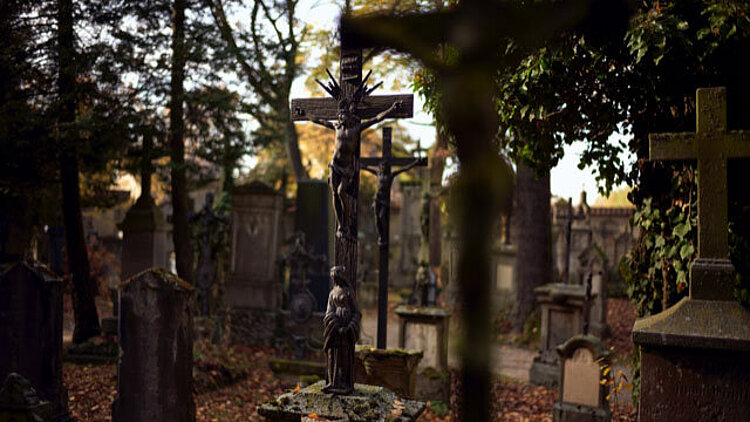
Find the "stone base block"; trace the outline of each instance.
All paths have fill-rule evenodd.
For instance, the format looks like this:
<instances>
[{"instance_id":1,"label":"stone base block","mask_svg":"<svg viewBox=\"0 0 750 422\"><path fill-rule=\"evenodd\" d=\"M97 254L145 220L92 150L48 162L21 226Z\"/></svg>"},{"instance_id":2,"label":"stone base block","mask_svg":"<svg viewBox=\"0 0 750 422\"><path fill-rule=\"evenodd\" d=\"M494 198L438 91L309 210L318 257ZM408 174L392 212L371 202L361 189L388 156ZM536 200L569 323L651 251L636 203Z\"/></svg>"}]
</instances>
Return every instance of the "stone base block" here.
<instances>
[{"instance_id":1,"label":"stone base block","mask_svg":"<svg viewBox=\"0 0 750 422\"><path fill-rule=\"evenodd\" d=\"M610 422L612 418L611 411L607 409L596 408L592 407L567 403L558 403L553 406L553 422Z\"/></svg>"},{"instance_id":2,"label":"stone base block","mask_svg":"<svg viewBox=\"0 0 750 422\"><path fill-rule=\"evenodd\" d=\"M551 363L542 361L535 358L529 373L529 381L531 384L544 386L550 388L557 388L559 384L560 371L558 363Z\"/></svg>"},{"instance_id":3,"label":"stone base block","mask_svg":"<svg viewBox=\"0 0 750 422\"><path fill-rule=\"evenodd\" d=\"M235 343L253 345L261 344L266 345L272 344L277 330L278 316L278 312L259 309L235 308L229 311L230 323L230 342Z\"/></svg>"},{"instance_id":4,"label":"stone base block","mask_svg":"<svg viewBox=\"0 0 750 422\"><path fill-rule=\"evenodd\" d=\"M322 391L325 382L321 381L299 391L283 394L274 401L265 403L258 408L258 413L269 421L274 422L299 422L313 414L330 421L345 422L366 422L377 421L414 422L424 410L425 404L421 402L400 398L392 392L382 387L359 384L355 384L354 394L343 396L327 394Z\"/></svg>"},{"instance_id":5,"label":"stone base block","mask_svg":"<svg viewBox=\"0 0 750 422\"><path fill-rule=\"evenodd\" d=\"M415 398L416 372L417 366L424 353L420 350L390 349L381 350L370 346L357 346L355 354L355 381L365 384L381 386L389 389L401 397Z\"/></svg>"},{"instance_id":6,"label":"stone base block","mask_svg":"<svg viewBox=\"0 0 750 422\"><path fill-rule=\"evenodd\" d=\"M432 368L427 368L418 373L416 380L416 397L418 400L431 401L441 401L446 404L450 404L451 384L451 374L447 371L439 371Z\"/></svg>"}]
</instances>

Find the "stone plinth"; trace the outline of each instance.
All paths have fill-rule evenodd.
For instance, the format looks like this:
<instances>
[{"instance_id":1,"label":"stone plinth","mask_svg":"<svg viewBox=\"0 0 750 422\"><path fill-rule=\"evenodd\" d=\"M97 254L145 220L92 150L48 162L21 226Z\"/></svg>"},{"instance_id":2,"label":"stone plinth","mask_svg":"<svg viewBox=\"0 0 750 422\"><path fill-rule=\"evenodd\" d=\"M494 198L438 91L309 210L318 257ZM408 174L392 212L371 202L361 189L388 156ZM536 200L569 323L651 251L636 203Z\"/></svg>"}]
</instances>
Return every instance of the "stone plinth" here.
<instances>
[{"instance_id":1,"label":"stone plinth","mask_svg":"<svg viewBox=\"0 0 750 422\"><path fill-rule=\"evenodd\" d=\"M408 422L415 421L424 410L424 403L406 399L400 399L397 395L385 388L381 387L359 384L355 384L355 390L353 394L344 396L337 396L321 392L325 382L321 381L296 392L287 393L280 396L273 402L266 403L258 408L258 413L269 421L273 422L302 421L314 414L319 418L339 422Z\"/></svg>"},{"instance_id":2,"label":"stone plinth","mask_svg":"<svg viewBox=\"0 0 750 422\"><path fill-rule=\"evenodd\" d=\"M192 299L193 287L165 270L152 269L133 276L120 285L120 326L117 395L113 404L113 422L145 421L161 421L194 422L196 413L192 392L193 343L192 336Z\"/></svg>"},{"instance_id":3,"label":"stone plinth","mask_svg":"<svg viewBox=\"0 0 750 422\"><path fill-rule=\"evenodd\" d=\"M448 369L448 326L451 314L450 310L438 307L419 307L407 305L401 305L395 310L399 320L399 347L403 349L415 349L424 351L423 359L419 363L419 369L430 367L440 371Z\"/></svg>"},{"instance_id":4,"label":"stone plinth","mask_svg":"<svg viewBox=\"0 0 750 422\"><path fill-rule=\"evenodd\" d=\"M232 198L232 215L230 268L224 291L224 301L230 307L231 321L231 341L248 344L268 344L273 337L277 321L277 312L281 305L282 287L277 275L277 258L280 239L279 231L283 208L283 195L263 183L254 182L234 188Z\"/></svg>"},{"instance_id":5,"label":"stone plinth","mask_svg":"<svg viewBox=\"0 0 750 422\"><path fill-rule=\"evenodd\" d=\"M20 262L10 265L0 276L0 379L4 380L12 373L17 373L29 380L41 400L53 403L53 421L69 421L67 392L63 384L62 367L62 281L44 266Z\"/></svg>"},{"instance_id":6,"label":"stone plinth","mask_svg":"<svg viewBox=\"0 0 750 422\"><path fill-rule=\"evenodd\" d=\"M355 352L355 381L364 384L382 386L402 397L415 398L415 393L417 366L423 355L422 350L390 349L378 349L371 346L357 346Z\"/></svg>"},{"instance_id":7,"label":"stone plinth","mask_svg":"<svg viewBox=\"0 0 750 422\"><path fill-rule=\"evenodd\" d=\"M610 364L611 354L597 337L586 335L576 335L557 348L561 363L560 368L560 396L553 408L553 422L608 422L612 419L607 399L608 391L607 380L612 374L603 375L603 368Z\"/></svg>"},{"instance_id":8,"label":"stone plinth","mask_svg":"<svg viewBox=\"0 0 750 422\"><path fill-rule=\"evenodd\" d=\"M556 283L552 283L536 288L537 302L541 308L541 333L539 345L539 353L534 359L530 372L530 383L550 387L557 387L559 378L558 358L556 348L575 335L583 332L585 297L585 286Z\"/></svg>"},{"instance_id":9,"label":"stone plinth","mask_svg":"<svg viewBox=\"0 0 750 422\"><path fill-rule=\"evenodd\" d=\"M680 420L711 420L733 421L746 420L750 412L750 312L734 301L717 301L684 299L661 314L636 321L633 331L633 340L641 349L641 395L639 407L641 421Z\"/></svg>"}]
</instances>

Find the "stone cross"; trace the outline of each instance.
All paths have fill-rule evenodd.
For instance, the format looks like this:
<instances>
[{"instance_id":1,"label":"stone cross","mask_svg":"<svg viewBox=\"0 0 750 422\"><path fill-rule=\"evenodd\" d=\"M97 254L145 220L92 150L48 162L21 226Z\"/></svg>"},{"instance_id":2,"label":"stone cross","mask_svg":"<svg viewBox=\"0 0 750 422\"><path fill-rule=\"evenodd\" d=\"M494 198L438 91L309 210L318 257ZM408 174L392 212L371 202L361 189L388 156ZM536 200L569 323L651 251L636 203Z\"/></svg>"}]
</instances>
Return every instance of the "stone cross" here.
<instances>
[{"instance_id":1,"label":"stone cross","mask_svg":"<svg viewBox=\"0 0 750 422\"><path fill-rule=\"evenodd\" d=\"M407 171L416 166L427 166L427 158L400 157L396 158L392 157L391 146L391 137L392 131L390 127L383 127L383 136L382 157L368 157L360 159L361 169L376 175L378 179L378 187L374 197L372 206L378 233L379 257L378 313L377 328L377 349L386 349L388 283L389 261L389 231L390 209L390 193L393 180L400 174ZM392 171L392 166L401 166L400 170Z\"/></svg>"},{"instance_id":2,"label":"stone cross","mask_svg":"<svg viewBox=\"0 0 750 422\"><path fill-rule=\"evenodd\" d=\"M569 198L565 227L565 233L566 251L562 281L564 283L569 283L569 278L570 258L571 252L571 245L572 225L574 220L582 220L586 216L575 213L572 203L572 198Z\"/></svg>"},{"instance_id":3,"label":"stone cross","mask_svg":"<svg viewBox=\"0 0 750 422\"><path fill-rule=\"evenodd\" d=\"M362 79L362 49L341 47L340 76L338 83L328 71L330 80L327 86L318 80L318 84L333 98L294 99L291 104L293 121L307 120L336 131L333 159L329 165L330 170L329 183L331 187L336 218L336 233L334 247L334 264L331 275L335 285L330 294L325 319L326 323L324 349L327 354L328 375L325 391L337 394L349 394L354 388L353 376L354 346L359 334L359 321L354 318L359 315L356 301L357 251L357 227L361 131L387 118L407 118L413 116L413 98L412 94L404 95L374 96L370 95L380 84L368 89L366 83L370 73ZM342 39L342 45L350 44ZM331 327L342 327L335 330Z\"/></svg>"},{"instance_id":4,"label":"stone cross","mask_svg":"<svg viewBox=\"0 0 750 422\"><path fill-rule=\"evenodd\" d=\"M698 255L690 270L690 298L706 300L733 300L734 269L728 258L728 207L727 184L727 160L733 158L750 157L750 131L727 131L727 120L726 88L698 88L696 95L696 133L678 133L650 134L649 139L649 156L651 160L697 160L698 180Z\"/></svg>"}]
</instances>

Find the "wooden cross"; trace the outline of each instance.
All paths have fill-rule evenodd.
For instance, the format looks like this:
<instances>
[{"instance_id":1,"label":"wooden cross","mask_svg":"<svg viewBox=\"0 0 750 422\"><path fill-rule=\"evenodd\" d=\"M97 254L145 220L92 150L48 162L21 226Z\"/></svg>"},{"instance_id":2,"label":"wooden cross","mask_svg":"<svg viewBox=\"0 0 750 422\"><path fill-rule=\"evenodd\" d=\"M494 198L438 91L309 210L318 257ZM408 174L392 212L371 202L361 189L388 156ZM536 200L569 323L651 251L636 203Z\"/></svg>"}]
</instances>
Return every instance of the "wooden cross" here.
<instances>
[{"instance_id":1,"label":"wooden cross","mask_svg":"<svg viewBox=\"0 0 750 422\"><path fill-rule=\"evenodd\" d=\"M696 95L696 133L669 133L649 135L649 152L650 160L697 160L698 178L698 258L690 268L690 298L709 300L733 300L733 268L728 259L728 215L727 170L728 159L750 157L750 131L727 131L726 87L698 89Z\"/></svg>"},{"instance_id":2,"label":"wooden cross","mask_svg":"<svg viewBox=\"0 0 750 422\"><path fill-rule=\"evenodd\" d=\"M386 349L388 281L389 264L388 260L389 254L389 230L390 208L390 194L392 183L396 176L416 166L427 166L427 157L392 157L391 144L391 137L392 131L390 127L383 127L383 136L382 157L368 157L360 159L361 169L376 175L378 179L378 187L374 197L372 206L375 218L378 234L379 256L378 312L377 329L377 348ZM392 166L400 166L400 170L392 171Z\"/></svg>"},{"instance_id":3,"label":"wooden cross","mask_svg":"<svg viewBox=\"0 0 750 422\"><path fill-rule=\"evenodd\" d=\"M364 84L368 77L362 78L362 48L342 48L340 63L340 75L338 84L329 72L331 80L327 86L317 81L333 98L316 98L292 99L291 110L294 121L312 121L333 129L333 126L326 121L334 121L341 118L342 113L349 112L360 122L364 119L370 119L367 124L387 118L408 118L413 116L413 94L393 95L369 95L379 84L369 90ZM357 256L356 240L357 226L357 203L359 179L360 156L359 133L356 133L357 143L349 158L352 164L351 168L345 169L350 178L347 184L347 195L341 195L334 189L334 207L345 207L346 217L343 222L337 221L337 233L334 246L334 266L344 266L345 276L356 292ZM331 178L336 171L336 151L334 151L334 158L331 164ZM341 198L337 204L337 194Z\"/></svg>"}]
</instances>

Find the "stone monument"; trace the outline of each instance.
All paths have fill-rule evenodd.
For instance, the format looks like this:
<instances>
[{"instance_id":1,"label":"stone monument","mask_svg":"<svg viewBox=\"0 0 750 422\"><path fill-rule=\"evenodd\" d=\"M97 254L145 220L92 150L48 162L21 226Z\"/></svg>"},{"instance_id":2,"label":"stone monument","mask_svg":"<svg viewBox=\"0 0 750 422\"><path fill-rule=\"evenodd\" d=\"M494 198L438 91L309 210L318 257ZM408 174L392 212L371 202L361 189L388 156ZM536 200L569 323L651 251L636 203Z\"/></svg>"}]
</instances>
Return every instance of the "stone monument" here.
<instances>
[{"instance_id":1,"label":"stone monument","mask_svg":"<svg viewBox=\"0 0 750 422\"><path fill-rule=\"evenodd\" d=\"M696 90L696 133L654 134L649 136L650 160L697 160L698 176L698 247L697 258L690 267L689 296L657 315L637 320L633 329L633 340L641 350L641 395L639 405L640 421L680 420L746 420L750 412L750 313L733 298L735 270L728 258L728 226L727 159L750 156L750 131L727 131L726 88L705 88Z\"/></svg>"},{"instance_id":2,"label":"stone monument","mask_svg":"<svg viewBox=\"0 0 750 422\"><path fill-rule=\"evenodd\" d=\"M559 399L553 407L553 422L610 422L611 416L607 397L609 389L607 381L611 374L604 375L603 369L610 364L611 354L597 337L586 335L575 335L556 348L560 358L560 392Z\"/></svg>"},{"instance_id":3,"label":"stone monument","mask_svg":"<svg viewBox=\"0 0 750 422\"><path fill-rule=\"evenodd\" d=\"M541 319L539 352L531 365L529 379L532 384L541 385L549 387L557 387L559 376L558 358L556 348L575 335L583 333L586 302L586 286L558 283L553 283L538 287L534 290L537 297L537 302L541 310Z\"/></svg>"},{"instance_id":4,"label":"stone monument","mask_svg":"<svg viewBox=\"0 0 750 422\"><path fill-rule=\"evenodd\" d=\"M193 350L192 299L194 288L174 275L162 269L150 269L131 277L120 286L120 333L117 386L117 394L112 407L112 420L116 422L151 421L195 422L196 411L192 390Z\"/></svg>"},{"instance_id":5,"label":"stone monument","mask_svg":"<svg viewBox=\"0 0 750 422\"><path fill-rule=\"evenodd\" d=\"M232 341L249 344L269 344L273 338L279 310L281 306L282 290L277 273L277 260L280 243L280 226L284 203L283 194L258 181L235 187L232 197L231 238L230 267L224 293L225 303L230 307L231 321L230 329Z\"/></svg>"},{"instance_id":6,"label":"stone monument","mask_svg":"<svg viewBox=\"0 0 750 422\"><path fill-rule=\"evenodd\" d=\"M18 373L29 381L41 399L53 403L52 417L55 422L69 420L67 391L63 384L62 365L62 280L44 266L23 262L19 262L9 266L0 276L0 352L0 379L4 380L12 373Z\"/></svg>"}]
</instances>

